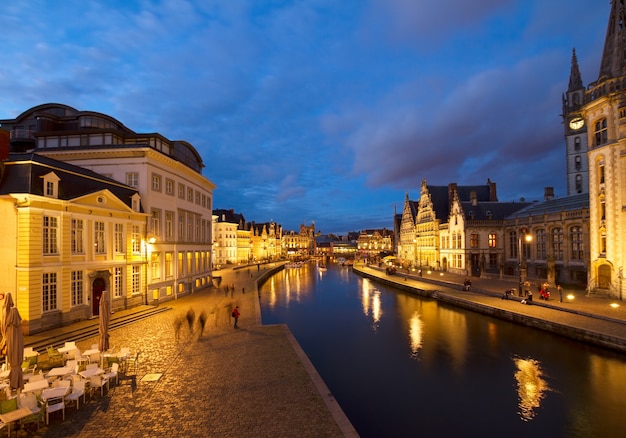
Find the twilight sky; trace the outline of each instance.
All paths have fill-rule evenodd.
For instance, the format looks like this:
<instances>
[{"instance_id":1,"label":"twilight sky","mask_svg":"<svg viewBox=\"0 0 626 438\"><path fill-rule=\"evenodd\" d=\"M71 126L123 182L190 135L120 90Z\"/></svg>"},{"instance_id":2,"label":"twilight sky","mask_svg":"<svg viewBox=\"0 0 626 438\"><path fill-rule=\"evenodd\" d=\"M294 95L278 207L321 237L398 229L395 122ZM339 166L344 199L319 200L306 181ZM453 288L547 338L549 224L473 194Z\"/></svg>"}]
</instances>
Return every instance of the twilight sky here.
<instances>
[{"instance_id":1,"label":"twilight sky","mask_svg":"<svg viewBox=\"0 0 626 438\"><path fill-rule=\"evenodd\" d=\"M35 105L52 102L111 115L137 133L157 132L172 140L187 140L200 151L206 166L203 174L215 184L214 208L232 208L254 222L276 221L289 230L314 221L319 232L343 234L367 228L393 228L394 205L401 212L406 191L415 201L422 179L433 185L483 185L488 178L497 183L499 201L542 200L544 187L552 185L558 198L566 195L561 97L568 84L572 48L576 49L584 85L597 80L610 7L610 0L62 0L22 0L3 4L0 19L2 58L0 65L0 118L13 118Z\"/></svg>"}]
</instances>

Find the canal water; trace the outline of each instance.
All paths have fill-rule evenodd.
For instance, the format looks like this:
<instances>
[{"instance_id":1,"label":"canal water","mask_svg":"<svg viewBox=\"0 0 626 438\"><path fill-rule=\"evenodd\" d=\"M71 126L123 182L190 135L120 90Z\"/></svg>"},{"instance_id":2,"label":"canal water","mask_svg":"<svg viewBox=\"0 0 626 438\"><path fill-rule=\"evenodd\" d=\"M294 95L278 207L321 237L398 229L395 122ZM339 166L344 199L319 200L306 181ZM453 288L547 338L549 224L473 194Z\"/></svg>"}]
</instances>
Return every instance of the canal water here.
<instances>
[{"instance_id":1,"label":"canal water","mask_svg":"<svg viewBox=\"0 0 626 438\"><path fill-rule=\"evenodd\" d=\"M626 436L626 357L547 333L446 305L430 299L414 296L356 275L349 268L332 265L325 272L311 264L281 271L263 285L260 292L263 324L286 323L358 432L363 437L471 436L490 437L519 437L540 436L563 437L599 437Z\"/></svg>"}]
</instances>

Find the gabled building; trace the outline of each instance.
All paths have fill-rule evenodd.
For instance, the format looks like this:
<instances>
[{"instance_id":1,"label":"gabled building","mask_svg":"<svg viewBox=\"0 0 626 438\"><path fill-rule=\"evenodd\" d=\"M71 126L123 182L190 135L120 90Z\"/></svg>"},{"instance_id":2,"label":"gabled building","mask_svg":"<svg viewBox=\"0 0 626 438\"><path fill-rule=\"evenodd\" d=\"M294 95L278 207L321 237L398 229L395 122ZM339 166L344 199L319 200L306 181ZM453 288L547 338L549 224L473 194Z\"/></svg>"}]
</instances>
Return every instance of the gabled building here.
<instances>
[{"instance_id":1,"label":"gabled building","mask_svg":"<svg viewBox=\"0 0 626 438\"><path fill-rule=\"evenodd\" d=\"M151 216L142 238L147 242L146 296L149 302L172 299L179 294L190 293L209 284L211 280L212 200L215 185L201 174L204 166L201 156L193 146L185 141L171 140L157 133L136 133L111 116L91 111L80 111L67 105L48 103L31 108L14 119L0 120L1 127L10 132L11 152L31 152L87 169L132 188L141 195L143 210Z\"/></svg>"},{"instance_id":2,"label":"gabled building","mask_svg":"<svg viewBox=\"0 0 626 438\"><path fill-rule=\"evenodd\" d=\"M0 242L0 292L11 292L23 320L23 330L28 335L98 315L100 298L104 290L110 291L112 310L119 310L145 303L148 298L148 245L146 231L149 215L143 213L142 200L138 190L89 170L33 153L14 153L3 163L4 169L0 177L0 211L4 235Z\"/></svg>"},{"instance_id":3,"label":"gabled building","mask_svg":"<svg viewBox=\"0 0 626 438\"><path fill-rule=\"evenodd\" d=\"M282 227L274 222L259 223L253 222L248 223L248 227L250 231L250 239L251 257L252 261L268 261L278 259L282 257L282 235L283 237Z\"/></svg>"},{"instance_id":4,"label":"gabled building","mask_svg":"<svg viewBox=\"0 0 626 438\"><path fill-rule=\"evenodd\" d=\"M460 186L454 182L446 186L429 186L424 179L421 188L419 201L411 201L407 194L400 224L400 241L397 254L401 264L406 268L444 270L466 275L481 275L482 270L497 272L503 264L504 247L503 230L504 219L513 212L526 206L526 203L504 203L497 201L496 184L488 180L485 186Z\"/></svg>"},{"instance_id":5,"label":"gabled building","mask_svg":"<svg viewBox=\"0 0 626 438\"><path fill-rule=\"evenodd\" d=\"M298 233L292 230L284 233L282 239L282 253L290 259L298 259L310 257L314 255L316 250L315 239L315 224L313 221L310 226L303 224L300 225L300 229Z\"/></svg>"},{"instance_id":6,"label":"gabled building","mask_svg":"<svg viewBox=\"0 0 626 438\"><path fill-rule=\"evenodd\" d=\"M372 261L376 261L393 252L393 231L384 228L382 229L370 229L362 230L357 240L357 246L359 258L364 258Z\"/></svg>"}]
</instances>

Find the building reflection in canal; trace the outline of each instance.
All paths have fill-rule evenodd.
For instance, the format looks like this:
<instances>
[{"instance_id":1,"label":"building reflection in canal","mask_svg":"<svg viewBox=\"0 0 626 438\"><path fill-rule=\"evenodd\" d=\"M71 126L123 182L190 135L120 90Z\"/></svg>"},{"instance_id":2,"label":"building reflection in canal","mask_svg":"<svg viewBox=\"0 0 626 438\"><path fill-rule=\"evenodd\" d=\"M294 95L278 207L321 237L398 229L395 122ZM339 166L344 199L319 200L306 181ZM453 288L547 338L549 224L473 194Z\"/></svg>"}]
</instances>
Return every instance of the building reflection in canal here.
<instances>
[{"instance_id":1,"label":"building reflection in canal","mask_svg":"<svg viewBox=\"0 0 626 438\"><path fill-rule=\"evenodd\" d=\"M566 436L570 437L607 436L626 428L626 358L541 331L445 305L433 300L411 295L357 276L347 268L334 267L331 263L321 276L314 266L285 270L272 277L260 290L263 323L286 323L353 424L362 437L395 436Z\"/></svg>"}]
</instances>

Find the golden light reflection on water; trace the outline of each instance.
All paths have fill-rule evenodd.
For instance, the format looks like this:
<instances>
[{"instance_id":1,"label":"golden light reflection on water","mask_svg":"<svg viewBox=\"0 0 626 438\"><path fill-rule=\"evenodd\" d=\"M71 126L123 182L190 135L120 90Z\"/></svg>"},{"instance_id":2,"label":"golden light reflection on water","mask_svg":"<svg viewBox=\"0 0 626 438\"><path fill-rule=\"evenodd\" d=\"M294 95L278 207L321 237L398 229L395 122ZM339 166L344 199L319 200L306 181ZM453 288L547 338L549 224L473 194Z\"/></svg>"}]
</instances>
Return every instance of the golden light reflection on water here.
<instances>
[{"instance_id":1,"label":"golden light reflection on water","mask_svg":"<svg viewBox=\"0 0 626 438\"><path fill-rule=\"evenodd\" d=\"M529 421L533 419L536 415L535 410L540 407L541 402L549 388L548 383L542 378L543 374L539 362L533 359L529 359L513 358L517 370L515 373L515 378L517 382L518 394L518 401L519 413L522 420Z\"/></svg>"},{"instance_id":2,"label":"golden light reflection on water","mask_svg":"<svg viewBox=\"0 0 626 438\"><path fill-rule=\"evenodd\" d=\"M420 348L421 349L423 341L423 332L424 324L421 318L421 315L415 310L409 321L409 334L411 353L411 357L417 359Z\"/></svg>"},{"instance_id":3,"label":"golden light reflection on water","mask_svg":"<svg viewBox=\"0 0 626 438\"><path fill-rule=\"evenodd\" d=\"M383 313L382 308L382 304L380 295L380 291L373 287L371 283L368 279L364 279L361 285L361 304L364 315L372 317L373 323L373 328L376 330Z\"/></svg>"},{"instance_id":4,"label":"golden light reflection on water","mask_svg":"<svg viewBox=\"0 0 626 438\"><path fill-rule=\"evenodd\" d=\"M308 280L308 276L303 274L308 268L306 264L302 267L297 269L286 269L279 274L269 278L264 288L269 288L267 306L273 310L277 307L280 299L284 299L284 304L287 309L292 301L300 302L302 298L303 292L312 290ZM282 298L278 293L282 288Z\"/></svg>"}]
</instances>

